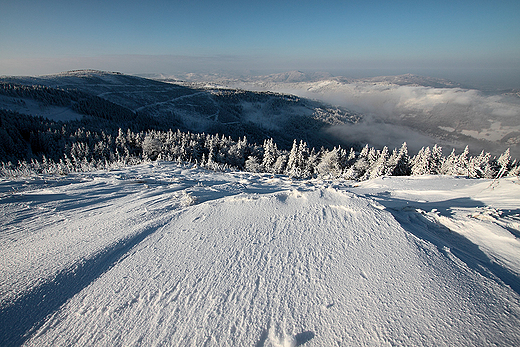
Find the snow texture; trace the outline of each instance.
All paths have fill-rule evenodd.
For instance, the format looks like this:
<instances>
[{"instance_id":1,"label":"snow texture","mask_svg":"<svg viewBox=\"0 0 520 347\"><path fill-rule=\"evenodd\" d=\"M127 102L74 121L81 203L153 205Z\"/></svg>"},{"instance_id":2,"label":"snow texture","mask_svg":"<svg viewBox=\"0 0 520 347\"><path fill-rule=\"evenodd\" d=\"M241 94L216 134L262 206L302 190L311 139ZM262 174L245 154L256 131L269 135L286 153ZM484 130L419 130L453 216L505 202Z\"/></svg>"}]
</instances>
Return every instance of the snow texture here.
<instances>
[{"instance_id":1,"label":"snow texture","mask_svg":"<svg viewBox=\"0 0 520 347\"><path fill-rule=\"evenodd\" d=\"M404 177L384 177L359 183L344 181L294 181L284 176L238 172L218 173L172 163L158 162L107 172L73 174L59 178L46 176L0 181L0 345L51 346L174 346L416 346L518 345L520 341L520 227L520 186L517 178L502 179L498 182L438 176Z\"/></svg>"}]
</instances>

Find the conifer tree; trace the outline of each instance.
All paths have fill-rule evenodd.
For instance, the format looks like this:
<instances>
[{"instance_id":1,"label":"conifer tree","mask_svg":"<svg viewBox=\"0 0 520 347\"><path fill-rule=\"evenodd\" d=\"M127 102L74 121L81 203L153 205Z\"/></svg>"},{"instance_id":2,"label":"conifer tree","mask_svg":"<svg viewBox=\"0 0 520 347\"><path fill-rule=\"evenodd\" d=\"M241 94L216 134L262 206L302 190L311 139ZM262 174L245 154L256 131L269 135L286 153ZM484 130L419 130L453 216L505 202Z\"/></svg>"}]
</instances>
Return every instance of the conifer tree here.
<instances>
[{"instance_id":1,"label":"conifer tree","mask_svg":"<svg viewBox=\"0 0 520 347\"><path fill-rule=\"evenodd\" d=\"M400 147L399 151L395 150L393 152L392 158L388 161L390 161L389 169L392 170L391 174L395 176L405 176L410 175L411 171L408 152L407 144L405 141Z\"/></svg>"},{"instance_id":2,"label":"conifer tree","mask_svg":"<svg viewBox=\"0 0 520 347\"><path fill-rule=\"evenodd\" d=\"M506 175L510 168L510 164L511 158L510 154L510 150L509 148L498 158L497 163L500 167L500 170L497 176L499 178L500 178Z\"/></svg>"},{"instance_id":3,"label":"conifer tree","mask_svg":"<svg viewBox=\"0 0 520 347\"><path fill-rule=\"evenodd\" d=\"M455 149L453 149L448 157L444 159L440 169L439 174L446 175L454 175L457 170L456 168L456 164L458 160L458 157L455 152Z\"/></svg>"},{"instance_id":4,"label":"conifer tree","mask_svg":"<svg viewBox=\"0 0 520 347\"><path fill-rule=\"evenodd\" d=\"M431 156L429 168L430 174L434 174L436 175L440 173L442 166L443 159L442 152L442 147L441 147L436 144L432 148L431 152Z\"/></svg>"},{"instance_id":5,"label":"conifer tree","mask_svg":"<svg viewBox=\"0 0 520 347\"><path fill-rule=\"evenodd\" d=\"M375 162L373 163L368 171L367 179L371 179L385 175L388 171L388 163L389 155L388 148L389 147L385 146L384 147L379 153L379 155Z\"/></svg>"},{"instance_id":6,"label":"conifer tree","mask_svg":"<svg viewBox=\"0 0 520 347\"><path fill-rule=\"evenodd\" d=\"M343 176L347 179L352 180L357 180L362 178L370 167L370 163L368 158L369 156L370 148L368 144L366 144L361 151L352 166L347 169Z\"/></svg>"},{"instance_id":7,"label":"conifer tree","mask_svg":"<svg viewBox=\"0 0 520 347\"><path fill-rule=\"evenodd\" d=\"M249 172L262 172L263 167L262 166L259 161L257 157L253 155L252 155L248 157L248 158L245 162L245 170Z\"/></svg>"},{"instance_id":8,"label":"conifer tree","mask_svg":"<svg viewBox=\"0 0 520 347\"><path fill-rule=\"evenodd\" d=\"M340 177L342 170L340 163L340 159L339 150L335 146L332 151L327 151L327 150L323 153L320 161L316 168L317 174L322 177L335 178Z\"/></svg>"},{"instance_id":9,"label":"conifer tree","mask_svg":"<svg viewBox=\"0 0 520 347\"><path fill-rule=\"evenodd\" d=\"M458 156L457 160L455 163L455 167L454 174L457 175L464 175L469 176L468 168L469 166L469 146L466 146L462 153Z\"/></svg>"},{"instance_id":10,"label":"conifer tree","mask_svg":"<svg viewBox=\"0 0 520 347\"><path fill-rule=\"evenodd\" d=\"M497 161L498 165L502 168L506 169L508 168L511 161L510 149L508 148L499 158Z\"/></svg>"},{"instance_id":11,"label":"conifer tree","mask_svg":"<svg viewBox=\"0 0 520 347\"><path fill-rule=\"evenodd\" d=\"M269 139L265 140L264 139L263 152L263 156L262 165L265 171L268 172L273 172L273 167L278 155L278 151L277 147L272 138Z\"/></svg>"},{"instance_id":12,"label":"conifer tree","mask_svg":"<svg viewBox=\"0 0 520 347\"><path fill-rule=\"evenodd\" d=\"M288 155L285 153L281 153L277 158L273 166L273 173L278 174L283 174L286 170L286 168L288 160Z\"/></svg>"},{"instance_id":13,"label":"conifer tree","mask_svg":"<svg viewBox=\"0 0 520 347\"><path fill-rule=\"evenodd\" d=\"M427 147L422 147L418 154L413 158L411 172L412 175L426 175L431 173L430 168L432 158L431 155L431 150L428 145Z\"/></svg>"},{"instance_id":14,"label":"conifer tree","mask_svg":"<svg viewBox=\"0 0 520 347\"><path fill-rule=\"evenodd\" d=\"M285 171L288 176L292 177L301 178L302 173L301 171L300 162L302 157L302 153L300 151L301 147L299 146L298 145L296 139L295 139L292 146L288 159Z\"/></svg>"}]
</instances>

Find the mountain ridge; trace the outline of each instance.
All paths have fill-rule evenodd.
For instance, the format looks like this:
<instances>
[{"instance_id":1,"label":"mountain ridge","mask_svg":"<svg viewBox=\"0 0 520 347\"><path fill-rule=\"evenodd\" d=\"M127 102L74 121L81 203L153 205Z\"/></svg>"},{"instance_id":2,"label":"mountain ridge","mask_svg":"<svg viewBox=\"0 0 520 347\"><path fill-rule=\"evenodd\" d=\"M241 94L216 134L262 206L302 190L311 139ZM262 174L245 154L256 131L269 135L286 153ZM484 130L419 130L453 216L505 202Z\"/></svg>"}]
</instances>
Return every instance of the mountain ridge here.
<instances>
[{"instance_id":1,"label":"mountain ridge","mask_svg":"<svg viewBox=\"0 0 520 347\"><path fill-rule=\"evenodd\" d=\"M168 83L145 78L117 73L94 70L74 70L58 74L35 77L8 77L0 78L0 82L25 85L41 85L50 88L58 88L65 91L70 90L89 94L125 108L134 113L135 117L154 124L153 128L165 130L172 128L184 131L218 133L236 138L247 136L250 141L260 143L269 138L273 138L283 148L290 148L294 139L303 140L313 147L319 148L323 146L331 148L339 144L352 144L347 141L332 140L324 130L332 125L356 122L360 116L343 108L333 107L325 103L306 99L287 94L270 92L258 92L178 82ZM26 102L22 100L4 100L0 100L0 108L9 109L15 108L19 113L28 110L16 104ZM48 106L41 103L41 109Z\"/></svg>"},{"instance_id":2,"label":"mountain ridge","mask_svg":"<svg viewBox=\"0 0 520 347\"><path fill-rule=\"evenodd\" d=\"M166 77L162 75L149 78L96 70L73 70L58 74L35 77L3 77L0 81L13 83L40 84L55 88L76 89L105 99L139 114L162 129L178 128L184 131L219 133L236 138L246 136L254 142L261 143L268 138L274 138L281 147L290 148L293 139L304 140L312 147L355 146L359 148L367 143L380 148L384 146L397 147L406 140L412 150L417 151L423 146L439 144L448 150L455 149L461 151L468 143L475 152L484 150L499 156L508 146L515 157L520 157L520 101L516 93L488 95L475 90L465 89L459 84L446 80L410 74L355 79L332 77L328 74L294 71L257 77L236 77L225 79L219 74L190 74Z\"/></svg>"}]
</instances>

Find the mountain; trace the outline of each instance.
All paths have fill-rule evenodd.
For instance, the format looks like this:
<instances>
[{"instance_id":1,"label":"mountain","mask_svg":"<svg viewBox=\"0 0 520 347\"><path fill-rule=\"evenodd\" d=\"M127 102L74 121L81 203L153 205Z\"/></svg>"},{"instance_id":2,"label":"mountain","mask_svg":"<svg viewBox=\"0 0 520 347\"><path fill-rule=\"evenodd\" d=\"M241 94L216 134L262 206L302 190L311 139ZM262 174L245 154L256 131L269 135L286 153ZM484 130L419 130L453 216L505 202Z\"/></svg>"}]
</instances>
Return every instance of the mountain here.
<instances>
[{"instance_id":1,"label":"mountain","mask_svg":"<svg viewBox=\"0 0 520 347\"><path fill-rule=\"evenodd\" d=\"M306 73L299 71L290 71L288 72L268 75L260 78L254 78L257 80L262 80L265 82L280 82L285 83L308 82L313 82L334 77L329 73L321 73L317 72L311 73Z\"/></svg>"},{"instance_id":2,"label":"mountain","mask_svg":"<svg viewBox=\"0 0 520 347\"><path fill-rule=\"evenodd\" d=\"M438 176L380 178L352 185L350 181L292 180L284 176L239 172L217 173L169 162L157 162L111 170L61 176L36 176L1 180L0 249L0 345L47 346L155 346L332 346L336 345L463 346L489 345L512 346L520 344L520 259L519 224L520 188L516 178L504 178L497 182Z\"/></svg>"},{"instance_id":3,"label":"mountain","mask_svg":"<svg viewBox=\"0 0 520 347\"><path fill-rule=\"evenodd\" d=\"M325 103L285 94L269 92L257 92L213 86L202 83L184 83L177 80L160 81L117 73L88 70L77 70L54 75L35 77L5 77L0 79L0 83L7 84L31 86L35 85L61 89L63 92L76 91L97 97L124 108L133 113L143 128L147 122L155 129L167 130L171 128L195 132L219 133L236 138L246 136L253 142L262 143L264 139L273 138L281 148L290 148L294 139L304 140L312 147L332 147L337 144L350 145L349 141L331 141L330 136L324 130L332 125L349 123L358 121L361 116L340 107L332 107ZM4 95L0 100L0 108L9 109L22 113L38 115L57 120L80 119L78 113L68 112L68 118L60 117L63 110L49 110L47 104L41 100L37 106L33 97L14 97ZM61 106L70 108L72 104Z\"/></svg>"},{"instance_id":4,"label":"mountain","mask_svg":"<svg viewBox=\"0 0 520 347\"><path fill-rule=\"evenodd\" d=\"M167 80L179 80L198 83L208 82L215 83L222 83L222 85L229 85L233 83L243 82L247 81L252 82L261 82L265 83L269 82L286 83L309 82L314 82L327 79L336 78L333 75L327 72L305 72L294 70L295 71L290 71L265 75L255 75L251 74L243 75L237 75L213 73L182 73L171 76L163 74L141 74L138 76L150 78L162 81Z\"/></svg>"},{"instance_id":5,"label":"mountain","mask_svg":"<svg viewBox=\"0 0 520 347\"><path fill-rule=\"evenodd\" d=\"M208 74L194 73L178 74L174 76L169 76L162 74L155 74L141 75L139 76L160 80L181 80L198 83L207 82L218 83L230 87L245 83L252 83L252 85L262 85L266 87L270 85L276 86L276 84L315 83L327 81L335 81L346 84L374 83L400 85L418 86L438 88L469 88L461 84L450 80L414 74L407 74L387 76L381 76L362 78L354 78L342 76L335 76L327 72L304 72L296 70L287 72L265 75L257 75L236 76L221 74Z\"/></svg>"},{"instance_id":6,"label":"mountain","mask_svg":"<svg viewBox=\"0 0 520 347\"><path fill-rule=\"evenodd\" d=\"M372 83L385 83L402 86L417 86L437 88L467 88L461 84L450 80L413 74L402 74L404 75L388 76L382 76L352 80L347 80L351 83L361 82Z\"/></svg>"},{"instance_id":7,"label":"mountain","mask_svg":"<svg viewBox=\"0 0 520 347\"><path fill-rule=\"evenodd\" d=\"M492 94L464 88L459 84L446 80L409 74L404 75L354 79L298 71L264 76L226 77L215 74L211 75L155 76L157 80L121 74L89 70L78 70L55 75L35 77L4 77L0 82L30 86L37 85L61 89L63 93L80 92L98 100L94 104L101 104L100 99L112 104L98 107L91 114L100 114L99 110L107 110L101 124L84 115L90 113L84 101L82 113L78 111L77 102L73 100L67 105L57 105L25 97L14 98L0 93L0 108L65 121L73 120L90 121L89 126L103 127L115 133L119 127L140 131L150 129L164 130L173 129L231 136L236 139L246 136L250 142L261 144L266 138L273 138L280 148L290 149L293 139L305 141L312 148L331 148L338 145L360 149L367 143L378 148L398 148L405 141L413 153L425 146L441 145L445 152L462 151L468 144L474 156L483 150L497 156L509 148L513 157L520 157L520 99L515 92Z\"/></svg>"},{"instance_id":8,"label":"mountain","mask_svg":"<svg viewBox=\"0 0 520 347\"><path fill-rule=\"evenodd\" d=\"M351 124L334 126L329 129L329 134L337 140L349 138L351 142L367 143L380 147L387 146L396 147L405 140L415 152L425 145L439 144L448 150L454 149L461 150L467 145L476 153L484 150L497 155L509 147L514 157L520 157L520 101L518 91L486 92L468 88L458 83L444 79L428 77L411 74L365 78L353 78L324 76L315 78L310 75L299 72L290 72L285 74L228 78L223 76L213 76L211 82L231 88L288 93L342 107L363 115L362 121Z\"/></svg>"}]
</instances>

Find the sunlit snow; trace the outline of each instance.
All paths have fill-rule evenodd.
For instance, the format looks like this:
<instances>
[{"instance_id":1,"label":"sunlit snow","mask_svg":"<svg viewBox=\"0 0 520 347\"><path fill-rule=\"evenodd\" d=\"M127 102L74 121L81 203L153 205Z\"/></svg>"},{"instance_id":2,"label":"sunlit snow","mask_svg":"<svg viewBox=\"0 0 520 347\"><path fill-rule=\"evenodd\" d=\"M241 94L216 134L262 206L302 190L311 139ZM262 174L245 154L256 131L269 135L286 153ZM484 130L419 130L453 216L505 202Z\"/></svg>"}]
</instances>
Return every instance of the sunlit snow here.
<instances>
[{"instance_id":1,"label":"sunlit snow","mask_svg":"<svg viewBox=\"0 0 520 347\"><path fill-rule=\"evenodd\" d=\"M0 180L1 231L0 236L0 345L53 346L345 346L427 346L518 345L520 341L520 183L518 178L504 178L498 181L436 176L406 177L384 177L360 183L351 181L291 180L284 176L238 172L214 172L173 163L157 162L107 172L81 173L60 177L43 176Z\"/></svg>"}]
</instances>

